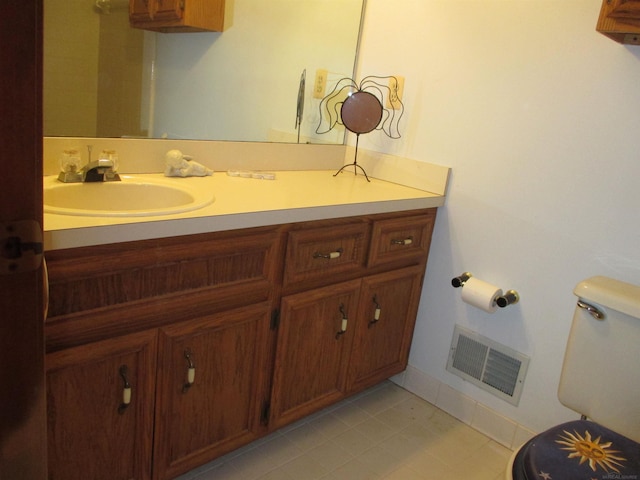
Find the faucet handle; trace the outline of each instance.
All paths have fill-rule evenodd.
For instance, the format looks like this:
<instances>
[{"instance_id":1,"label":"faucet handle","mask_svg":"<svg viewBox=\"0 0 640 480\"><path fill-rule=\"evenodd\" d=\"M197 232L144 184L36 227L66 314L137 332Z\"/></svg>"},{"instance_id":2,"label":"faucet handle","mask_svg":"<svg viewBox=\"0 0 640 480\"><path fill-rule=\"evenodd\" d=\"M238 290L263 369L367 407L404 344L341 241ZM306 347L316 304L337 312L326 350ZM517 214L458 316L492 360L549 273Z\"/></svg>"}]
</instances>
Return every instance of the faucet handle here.
<instances>
[{"instance_id":1,"label":"faucet handle","mask_svg":"<svg viewBox=\"0 0 640 480\"><path fill-rule=\"evenodd\" d=\"M102 150L99 156L98 161L98 166L110 167L113 172L117 171L118 165L118 153L114 150Z\"/></svg>"},{"instance_id":2,"label":"faucet handle","mask_svg":"<svg viewBox=\"0 0 640 480\"><path fill-rule=\"evenodd\" d=\"M60 170L63 172L76 172L80 170L81 160L79 151L76 149L67 149L62 152L60 159Z\"/></svg>"},{"instance_id":3,"label":"faucet handle","mask_svg":"<svg viewBox=\"0 0 640 480\"><path fill-rule=\"evenodd\" d=\"M121 177L116 173L118 166L118 157L115 150L103 150L96 161L90 162L82 168L82 182L88 182L119 181Z\"/></svg>"}]
</instances>

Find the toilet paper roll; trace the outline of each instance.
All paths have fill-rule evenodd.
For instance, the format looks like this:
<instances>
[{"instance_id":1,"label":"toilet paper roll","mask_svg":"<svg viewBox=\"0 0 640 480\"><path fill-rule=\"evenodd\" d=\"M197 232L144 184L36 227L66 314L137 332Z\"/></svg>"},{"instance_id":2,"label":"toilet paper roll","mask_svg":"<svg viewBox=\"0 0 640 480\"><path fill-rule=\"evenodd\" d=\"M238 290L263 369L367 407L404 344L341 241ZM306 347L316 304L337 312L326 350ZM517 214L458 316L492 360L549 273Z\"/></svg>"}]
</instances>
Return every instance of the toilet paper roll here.
<instances>
[{"instance_id":1,"label":"toilet paper roll","mask_svg":"<svg viewBox=\"0 0 640 480\"><path fill-rule=\"evenodd\" d=\"M462 288L462 300L468 304L481 309L489 313L493 313L497 309L496 298L502 295L502 290L496 286L473 277L470 277L464 284Z\"/></svg>"}]
</instances>

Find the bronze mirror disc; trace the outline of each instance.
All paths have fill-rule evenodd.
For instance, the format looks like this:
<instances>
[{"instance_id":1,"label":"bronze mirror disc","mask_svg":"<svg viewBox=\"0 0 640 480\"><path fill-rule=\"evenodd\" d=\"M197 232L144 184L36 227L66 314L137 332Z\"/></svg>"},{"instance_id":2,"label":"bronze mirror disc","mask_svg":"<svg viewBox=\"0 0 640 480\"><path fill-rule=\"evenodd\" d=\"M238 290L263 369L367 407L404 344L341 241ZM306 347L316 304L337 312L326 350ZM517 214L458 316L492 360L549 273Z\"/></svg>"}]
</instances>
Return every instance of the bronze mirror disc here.
<instances>
[{"instance_id":1,"label":"bronze mirror disc","mask_svg":"<svg viewBox=\"0 0 640 480\"><path fill-rule=\"evenodd\" d=\"M382 118L383 108L378 98L370 92L358 91L348 96L344 101L341 110L342 123L350 131L357 134L361 134L370 132L378 126Z\"/></svg>"}]
</instances>

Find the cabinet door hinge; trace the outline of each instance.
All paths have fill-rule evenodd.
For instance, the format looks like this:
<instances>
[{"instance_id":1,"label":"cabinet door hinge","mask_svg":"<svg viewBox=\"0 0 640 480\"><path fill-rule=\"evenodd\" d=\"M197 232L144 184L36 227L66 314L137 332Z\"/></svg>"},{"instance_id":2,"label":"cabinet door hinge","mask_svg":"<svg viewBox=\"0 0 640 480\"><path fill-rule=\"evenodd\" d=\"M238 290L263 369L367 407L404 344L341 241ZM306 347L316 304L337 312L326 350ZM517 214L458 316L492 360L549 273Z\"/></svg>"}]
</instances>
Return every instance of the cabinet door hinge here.
<instances>
[{"instance_id":1,"label":"cabinet door hinge","mask_svg":"<svg viewBox=\"0 0 640 480\"><path fill-rule=\"evenodd\" d=\"M0 274L7 274L25 272L37 270L42 262L43 254L43 246L42 229L39 223L34 220L25 220L6 223L0 223Z\"/></svg>"},{"instance_id":2,"label":"cabinet door hinge","mask_svg":"<svg viewBox=\"0 0 640 480\"><path fill-rule=\"evenodd\" d=\"M279 309L275 309L272 313L271 320L271 330L275 330L279 327L280 321L280 313Z\"/></svg>"},{"instance_id":3,"label":"cabinet door hinge","mask_svg":"<svg viewBox=\"0 0 640 480\"><path fill-rule=\"evenodd\" d=\"M269 421L270 413L270 402L268 401L264 401L263 403L261 415L261 419L260 420L263 425L268 425Z\"/></svg>"}]
</instances>

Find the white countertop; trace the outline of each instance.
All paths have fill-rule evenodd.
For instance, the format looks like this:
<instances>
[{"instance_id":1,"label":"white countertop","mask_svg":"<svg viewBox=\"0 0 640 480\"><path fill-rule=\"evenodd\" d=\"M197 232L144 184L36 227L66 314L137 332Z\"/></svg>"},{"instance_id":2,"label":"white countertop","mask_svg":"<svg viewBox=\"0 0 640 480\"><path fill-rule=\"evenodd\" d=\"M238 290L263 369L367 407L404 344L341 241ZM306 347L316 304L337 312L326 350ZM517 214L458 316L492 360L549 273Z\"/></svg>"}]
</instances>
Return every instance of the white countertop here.
<instances>
[{"instance_id":1,"label":"white countertop","mask_svg":"<svg viewBox=\"0 0 640 480\"><path fill-rule=\"evenodd\" d=\"M334 177L334 171L317 171L277 171L275 180L231 177L220 171L209 177L171 178L170 181L183 182L214 193L215 199L213 203L198 210L178 214L147 217L96 217L63 215L44 213L44 236L45 250L51 250L209 232L313 220L436 207L444 205L445 196L373 178L368 183L364 176L346 172ZM145 174L140 176L155 178L166 178L161 174ZM45 183L52 181L52 177L45 177Z\"/></svg>"}]
</instances>

